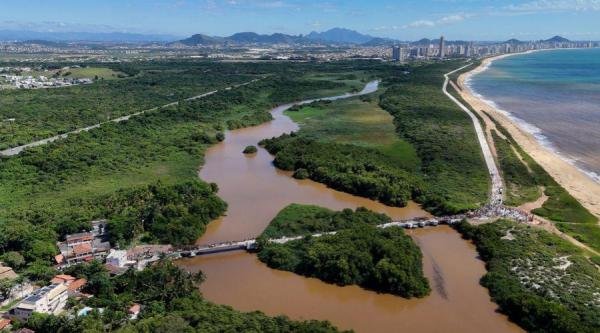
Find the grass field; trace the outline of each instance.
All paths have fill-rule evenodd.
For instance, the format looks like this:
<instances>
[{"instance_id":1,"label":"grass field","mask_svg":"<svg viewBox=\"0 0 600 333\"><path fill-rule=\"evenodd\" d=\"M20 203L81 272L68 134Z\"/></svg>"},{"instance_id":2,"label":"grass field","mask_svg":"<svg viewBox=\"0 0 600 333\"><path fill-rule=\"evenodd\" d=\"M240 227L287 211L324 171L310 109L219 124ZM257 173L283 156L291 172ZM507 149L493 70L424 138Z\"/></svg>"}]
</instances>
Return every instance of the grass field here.
<instances>
[{"instance_id":1,"label":"grass field","mask_svg":"<svg viewBox=\"0 0 600 333\"><path fill-rule=\"evenodd\" d=\"M400 139L396 133L392 116L377 105L377 95L368 97L359 97L327 103L320 102L305 106L296 111L286 111L286 115L290 116L295 122L299 123L303 134L323 140L344 143L374 148L393 158L404 169L417 169L419 165L419 159L411 145Z\"/></svg>"}]
</instances>

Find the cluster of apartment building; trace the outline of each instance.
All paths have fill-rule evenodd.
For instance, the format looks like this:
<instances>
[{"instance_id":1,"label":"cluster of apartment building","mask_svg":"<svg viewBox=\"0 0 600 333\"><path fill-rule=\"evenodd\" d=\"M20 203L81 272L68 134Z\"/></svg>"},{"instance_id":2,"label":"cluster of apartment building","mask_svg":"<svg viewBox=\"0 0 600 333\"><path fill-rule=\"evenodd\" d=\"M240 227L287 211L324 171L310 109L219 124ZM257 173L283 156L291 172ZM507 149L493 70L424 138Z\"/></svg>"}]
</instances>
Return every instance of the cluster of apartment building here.
<instances>
[{"instance_id":1,"label":"cluster of apartment building","mask_svg":"<svg viewBox=\"0 0 600 333\"><path fill-rule=\"evenodd\" d=\"M463 42L454 42L448 46L443 36L435 43L431 43L425 44L421 43L398 45L392 47L391 60L403 62L403 61L419 59L436 59L466 57L484 57L494 55L525 52L535 50L567 48L588 48L599 47L600 43L594 42L552 41L522 42L517 40L512 40L502 43L485 43Z\"/></svg>"}]
</instances>

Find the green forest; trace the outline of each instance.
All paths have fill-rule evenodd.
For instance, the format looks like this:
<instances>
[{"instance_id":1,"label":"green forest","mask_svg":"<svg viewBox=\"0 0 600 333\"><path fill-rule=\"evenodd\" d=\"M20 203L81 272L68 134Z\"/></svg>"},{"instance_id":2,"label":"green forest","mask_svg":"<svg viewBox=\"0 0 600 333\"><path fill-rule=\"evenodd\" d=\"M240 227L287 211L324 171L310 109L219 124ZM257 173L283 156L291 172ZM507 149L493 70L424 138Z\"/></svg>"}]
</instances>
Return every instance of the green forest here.
<instances>
[{"instance_id":1,"label":"green forest","mask_svg":"<svg viewBox=\"0 0 600 333\"><path fill-rule=\"evenodd\" d=\"M576 247L569 242L543 230L505 220L476 227L464 222L457 227L466 239L473 240L481 257L485 262L488 271L481 281L482 285L488 288L493 299L508 316L526 330L532 332L598 332L600 328L600 301L596 291L600 289L600 274L597 267Z\"/></svg>"},{"instance_id":2,"label":"green forest","mask_svg":"<svg viewBox=\"0 0 600 333\"><path fill-rule=\"evenodd\" d=\"M342 285L354 284L380 292L390 293L406 297L424 297L430 293L429 284L422 271L422 255L420 250L411 238L404 233L403 229L396 227L383 229L377 228L373 225L389 221L388 217L362 209L334 212L318 207L293 205L284 209L272 222L261 237L258 254L259 259L272 268L294 272L305 276L318 278L326 282ZM324 232L333 230L337 228L337 233L315 237L308 235L301 239L280 244L267 241L268 237L278 235L302 235L311 232Z\"/></svg>"},{"instance_id":3,"label":"green forest","mask_svg":"<svg viewBox=\"0 0 600 333\"><path fill-rule=\"evenodd\" d=\"M206 184L197 179L196 171L201 164L204 150L209 146L223 139L223 130L255 125L270 120L269 109L277 104L338 91L347 91L363 84L359 80L351 84L325 80L289 79L302 70L308 73L319 66L312 64L285 67L277 65L269 66L259 64L251 66L242 65L240 71L269 75L264 79L248 85L222 91L202 99L184 101L177 105L148 112L121 123L109 123L88 132L83 132L46 145L28 149L17 156L0 159L0 257L17 253L26 260L17 269L30 278L44 281L54 273L51 260L58 250L55 244L67 234L88 229L90 220L109 217L113 243L123 245L133 241L141 241L180 244L190 244L203 232L205 224L223 213L226 205L216 197L217 186ZM349 64L320 66L330 71L340 71L342 76L348 72Z\"/></svg>"},{"instance_id":4,"label":"green forest","mask_svg":"<svg viewBox=\"0 0 600 333\"><path fill-rule=\"evenodd\" d=\"M13 127L9 137L18 132L24 135L23 140L61 131L63 120L72 119L67 128L97 122L96 114L103 109L123 105L122 114L140 110L128 107L123 99L140 98L158 91L165 93L155 99L149 98L144 108L165 102L180 101L175 105L158 108L120 123L109 123L49 144L29 149L16 156L0 158L0 259L25 277L43 284L57 273L53 267L53 257L58 251L56 242L63 239L66 234L88 230L92 219L107 218L112 245L127 246L132 243L167 243L175 245L192 244L204 232L206 224L224 213L227 204L217 197L218 186L200 181L196 174L206 148L224 139L224 131L259 124L272 119L269 110L276 105L292 101L341 93L359 89L367 77L360 71L349 80L348 73L353 71L352 63L322 64L225 64L186 62L149 62L112 66L128 76L83 87L73 87L73 91L54 91L20 105L14 104L12 93L0 94L0 102L15 106L10 112L20 112L29 119L21 128ZM199 279L165 263L140 272L130 272L114 279L100 266L95 264L70 269L67 273L88 279L87 291L96 295L86 305L106 309L102 314L95 311L88 317L69 318L64 316L35 315L25 325L37 331L86 332L106 331L143 332L175 329L182 332L262 331L279 332L336 332L330 324L318 322L295 322L283 317L271 318L259 313L246 314L205 301L196 289ZM68 95L73 105L91 105L86 113L65 106L64 113L33 112L36 103L46 103L60 110L60 100ZM265 77L257 82L227 90L203 98L186 101L181 99L194 94L255 77ZM144 312L139 320L127 323L125 309L133 302L143 304ZM187 71L189 87L178 91L169 88L179 86L177 76ZM131 85L133 92L116 93L124 82L147 82ZM206 72L215 79L196 84ZM330 79L314 78L317 73L328 73ZM104 105L91 102L101 94ZM44 95L41 89L31 96Z\"/></svg>"},{"instance_id":5,"label":"green forest","mask_svg":"<svg viewBox=\"0 0 600 333\"><path fill-rule=\"evenodd\" d=\"M309 178L339 190L377 200L392 206L405 206L410 199L422 204L424 208L435 214L453 214L477 208L486 201L489 182L471 120L442 93L443 74L458 66L459 61L440 64L426 64L409 68L409 74L399 74L390 68L379 68L374 71L383 78L383 92L363 97L361 101L352 101L368 105L373 98L378 99L378 106L389 113L394 124L396 133L390 134L391 130L379 124L375 135L361 132L362 128L373 128L373 117L381 117L372 106L366 109L372 113L369 119L367 112L355 112L354 118L350 118L346 101L337 101L294 108L287 113L302 124L299 132L261 141L269 152L275 155L275 165L281 169L293 171L297 178ZM393 135L397 141L388 138Z\"/></svg>"}]
</instances>

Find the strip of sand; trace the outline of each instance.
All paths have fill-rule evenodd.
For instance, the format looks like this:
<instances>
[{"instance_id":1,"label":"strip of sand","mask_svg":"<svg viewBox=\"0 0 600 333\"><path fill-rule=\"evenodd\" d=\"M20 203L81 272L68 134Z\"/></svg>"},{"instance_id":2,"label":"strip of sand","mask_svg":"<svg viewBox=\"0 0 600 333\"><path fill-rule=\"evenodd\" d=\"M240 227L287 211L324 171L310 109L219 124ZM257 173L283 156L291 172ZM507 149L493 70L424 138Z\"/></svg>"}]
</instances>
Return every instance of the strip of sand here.
<instances>
[{"instance_id":1,"label":"strip of sand","mask_svg":"<svg viewBox=\"0 0 600 333\"><path fill-rule=\"evenodd\" d=\"M532 134L526 131L513 121L506 115L476 96L465 83L466 79L473 74L478 73L484 70L495 60L512 55L512 54L485 59L480 66L469 72L462 75L458 78L458 83L461 89L460 95L476 111L481 114L481 110L485 111L509 131L509 132L525 151L530 155L562 186L585 207L596 216L600 217L600 184L596 182L587 175L565 160L539 143Z\"/></svg>"}]
</instances>

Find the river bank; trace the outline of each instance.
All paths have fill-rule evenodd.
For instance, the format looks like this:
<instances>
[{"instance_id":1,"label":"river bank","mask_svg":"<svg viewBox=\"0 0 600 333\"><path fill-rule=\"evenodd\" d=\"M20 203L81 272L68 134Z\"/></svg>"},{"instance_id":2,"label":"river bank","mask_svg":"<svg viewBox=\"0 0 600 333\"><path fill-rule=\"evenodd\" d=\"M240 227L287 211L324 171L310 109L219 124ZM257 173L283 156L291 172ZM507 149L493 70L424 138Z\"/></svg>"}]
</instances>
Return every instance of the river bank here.
<instances>
[{"instance_id":1,"label":"river bank","mask_svg":"<svg viewBox=\"0 0 600 333\"><path fill-rule=\"evenodd\" d=\"M562 186L586 208L596 216L600 216L600 183L595 181L575 166L545 146L530 132L521 124L514 119L510 114L499 109L494 106L489 104L479 95L470 88L467 83L471 76L486 70L491 65L493 61L518 54L510 54L486 59L476 68L471 71L461 75L458 79L458 83L461 90L460 94L463 99L473 107L477 112L484 111L505 127L524 150L530 155Z\"/></svg>"},{"instance_id":2,"label":"river bank","mask_svg":"<svg viewBox=\"0 0 600 333\"><path fill-rule=\"evenodd\" d=\"M253 255L246 253L227 253L181 260L177 264L190 272L203 271L207 279L200 287L204 296L212 302L229 305L241 311L262 311L269 315L286 315L293 319L327 319L341 329L353 329L358 332L381 332L400 331L429 332L451 331L460 332L522 332L520 328L496 311L497 305L491 301L487 290L479 284L479 280L485 273L485 267L471 243L462 239L456 231L445 226L408 231L421 249L424 258L423 269L433 288L431 295L422 299L409 299L367 291L356 286L341 287L291 273L270 269ZM396 220L413 217L430 215L412 201L404 208L387 206L375 201L337 191L308 179L299 180L291 177L291 173L276 169L272 162L274 157L260 147L257 153L249 155L241 153L247 145L256 145L260 140L298 130L298 125L283 113L291 104L273 109L273 120L258 126L228 131L224 141L209 148L205 156L205 163L199 173L203 180L218 183L220 196L229 204L227 215L210 224L198 243L205 244L228 240L250 238L261 233L282 208L292 203L313 204L335 210L362 206L386 214Z\"/></svg>"}]
</instances>

